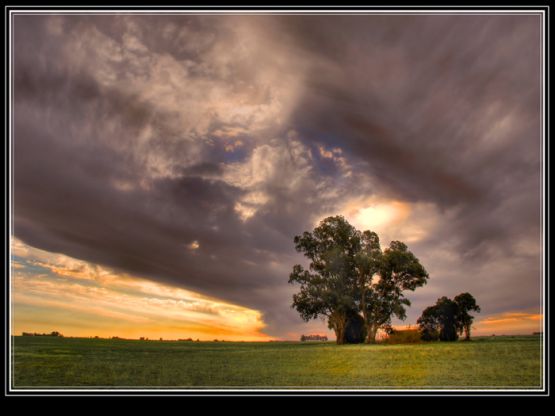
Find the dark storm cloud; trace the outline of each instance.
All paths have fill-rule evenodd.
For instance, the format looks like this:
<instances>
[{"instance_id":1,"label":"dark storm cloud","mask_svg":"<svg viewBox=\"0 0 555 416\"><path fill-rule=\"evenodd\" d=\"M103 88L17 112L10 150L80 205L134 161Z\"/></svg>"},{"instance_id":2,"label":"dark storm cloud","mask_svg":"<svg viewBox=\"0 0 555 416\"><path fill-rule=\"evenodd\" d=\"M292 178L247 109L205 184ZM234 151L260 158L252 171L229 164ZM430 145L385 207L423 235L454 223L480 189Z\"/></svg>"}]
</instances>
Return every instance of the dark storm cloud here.
<instances>
[{"instance_id":1,"label":"dark storm cloud","mask_svg":"<svg viewBox=\"0 0 555 416\"><path fill-rule=\"evenodd\" d=\"M333 135L336 140L368 161L368 168L389 186L414 200L429 199L446 206L460 202L473 202L488 192L504 173L515 175L521 172L536 181L539 152L540 56L539 44L530 47L540 36L539 17L477 16L424 17L366 17L348 18L316 17L303 19L285 18L284 28L294 27L296 40L317 56L326 57L330 70L314 72L311 77L309 93L299 105L312 111L300 112L297 124L315 134ZM506 133L498 145L487 149L481 141L495 119L481 119L485 112L493 105L502 106L503 115L516 114L525 123Z\"/></svg>"},{"instance_id":2,"label":"dark storm cloud","mask_svg":"<svg viewBox=\"0 0 555 416\"><path fill-rule=\"evenodd\" d=\"M27 244L198 291L262 310L271 333L283 334L301 323L289 306L293 289L285 284L291 265L301 259L293 252L292 237L311 227L318 216L331 213L350 197L377 194L413 203L432 203L441 226L411 246L431 272L430 284L410 297L415 301L409 318L444 294L479 291L489 313L531 308L539 304L540 172L540 29L538 16L456 16L15 16L14 39L14 233ZM319 147L340 148L350 175L332 158L318 157ZM199 249L188 246L197 240Z\"/></svg>"},{"instance_id":3,"label":"dark storm cloud","mask_svg":"<svg viewBox=\"0 0 555 416\"><path fill-rule=\"evenodd\" d=\"M318 138L331 145L339 144L352 159L362 160L381 192L412 202L432 202L448 219L424 240L411 245L433 276L427 288L409 295L416 302L408 317L414 320L422 308L444 294L454 295L467 290L479 293L488 314L513 308L520 309L538 308L541 277L539 250L540 245L541 73L540 16L415 16L327 17L283 17L278 27L290 37L290 44L306 54L315 66L305 92L297 106L311 111L296 111L295 126L308 137ZM440 247L454 255L448 262L433 254Z\"/></svg>"},{"instance_id":4,"label":"dark storm cloud","mask_svg":"<svg viewBox=\"0 0 555 416\"><path fill-rule=\"evenodd\" d=\"M298 104L312 111L299 113L296 126L312 137L330 136L347 151L368 163L366 167L387 191L406 200L434 202L441 209L458 208L460 212L451 224L447 224L440 238L456 239L458 250L472 257L484 255L483 245L494 244L509 250L515 239L531 234L539 237L541 112L540 21L538 16L437 16L385 17L315 17L303 19L283 18L283 25L305 49L315 56L323 58L330 71L313 71L309 91Z\"/></svg>"}]
</instances>

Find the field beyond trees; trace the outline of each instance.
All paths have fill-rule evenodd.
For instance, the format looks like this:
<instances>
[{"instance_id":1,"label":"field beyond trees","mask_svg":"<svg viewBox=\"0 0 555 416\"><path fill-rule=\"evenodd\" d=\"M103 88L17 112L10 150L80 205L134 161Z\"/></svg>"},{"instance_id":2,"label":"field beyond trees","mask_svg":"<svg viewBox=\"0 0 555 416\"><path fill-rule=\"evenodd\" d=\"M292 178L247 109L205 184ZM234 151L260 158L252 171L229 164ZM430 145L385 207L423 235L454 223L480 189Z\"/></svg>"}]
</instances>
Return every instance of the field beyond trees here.
<instances>
[{"instance_id":1,"label":"field beyond trees","mask_svg":"<svg viewBox=\"0 0 555 416\"><path fill-rule=\"evenodd\" d=\"M346 345L338 346L333 343L309 342L272 342L264 343L151 341L18 336L13 338L13 352L12 371L13 388L91 388L95 387L120 388L217 388L350 388L406 389L411 388L438 389L503 388L542 388L542 342L540 336L496 337L477 338L469 342L440 342L409 345Z\"/></svg>"}]
</instances>

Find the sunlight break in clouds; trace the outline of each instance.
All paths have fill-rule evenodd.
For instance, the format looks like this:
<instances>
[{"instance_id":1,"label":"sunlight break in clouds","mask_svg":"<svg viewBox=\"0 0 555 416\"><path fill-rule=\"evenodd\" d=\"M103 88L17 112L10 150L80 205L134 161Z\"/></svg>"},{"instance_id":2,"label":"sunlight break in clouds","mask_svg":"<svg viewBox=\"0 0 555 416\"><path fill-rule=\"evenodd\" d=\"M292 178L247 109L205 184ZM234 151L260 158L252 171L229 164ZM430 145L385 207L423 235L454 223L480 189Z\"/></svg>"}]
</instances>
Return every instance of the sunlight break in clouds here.
<instances>
[{"instance_id":1,"label":"sunlight break in clouds","mask_svg":"<svg viewBox=\"0 0 555 416\"><path fill-rule=\"evenodd\" d=\"M378 233L382 245L386 245L393 240L400 240L409 243L416 243L432 235L441 219L441 215L433 204L427 203L410 203L395 199L388 199L384 197L373 196L369 197L359 197L351 199L336 210L347 219L350 223L361 231L368 230ZM314 223L315 227L325 216L322 216ZM446 212L443 217L449 217Z\"/></svg>"},{"instance_id":2,"label":"sunlight break in clouds","mask_svg":"<svg viewBox=\"0 0 555 416\"><path fill-rule=\"evenodd\" d=\"M392 202L380 203L375 203L363 208L359 208L354 216L353 222L359 224L366 229L382 229L394 223L398 223L403 221L409 216L409 208L407 204L404 204L398 201L390 201Z\"/></svg>"},{"instance_id":3,"label":"sunlight break in clouds","mask_svg":"<svg viewBox=\"0 0 555 416\"><path fill-rule=\"evenodd\" d=\"M15 308L13 332L17 334L24 332L47 332L57 330L68 336L115 336L135 338L143 336L154 338L162 337L166 339L187 338L264 341L272 338L261 332L265 325L260 312L199 295L193 292L123 274L83 261L33 248L14 238L12 245L12 253L18 260L12 260L12 292Z\"/></svg>"}]
</instances>

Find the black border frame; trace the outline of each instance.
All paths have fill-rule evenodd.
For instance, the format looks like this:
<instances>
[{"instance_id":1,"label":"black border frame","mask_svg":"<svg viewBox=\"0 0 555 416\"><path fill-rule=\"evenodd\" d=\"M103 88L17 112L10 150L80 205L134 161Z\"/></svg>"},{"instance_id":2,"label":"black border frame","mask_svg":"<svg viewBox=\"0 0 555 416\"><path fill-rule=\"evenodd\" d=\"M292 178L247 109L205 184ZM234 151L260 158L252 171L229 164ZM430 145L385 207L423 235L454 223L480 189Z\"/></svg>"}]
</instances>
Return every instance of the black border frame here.
<instances>
[{"instance_id":1,"label":"black border frame","mask_svg":"<svg viewBox=\"0 0 555 416\"><path fill-rule=\"evenodd\" d=\"M45 6L34 3L19 6L8 5L4 6L5 39L4 43L5 99L5 139L4 146L5 178L6 192L4 197L5 217L5 257L4 302L5 310L4 329L5 381L4 395L17 397L28 396L42 397L47 396L163 396L218 396L222 397L237 396L247 397L258 396L339 396L358 397L362 396L383 397L401 396L406 397L424 396L431 397L466 397L470 396L483 397L550 397L550 352L549 257L549 143L550 121L549 117L550 91L549 75L550 61L550 21L549 6L544 4L520 5L485 5L479 2L473 2L466 6L454 5L432 4L417 6L400 3L391 5L328 5L324 6L300 5L251 5L245 4L233 6L218 4L180 6L171 4L136 6L103 4L98 5L67 5ZM463 12L467 9L472 12L483 10L501 11L544 11L545 36L543 69L545 83L544 88L544 119L543 132L544 136L543 163L545 175L542 181L544 220L544 249L543 256L544 278L544 294L545 300L543 313L545 326L544 341L545 356L544 371L545 384L542 390L532 390L528 392L479 391L451 390L429 392L420 390L398 392L390 390L381 392L373 391L343 391L339 388L335 391L311 389L307 391L261 389L269 391L250 390L216 391L207 387L205 391L189 391L177 388L173 391L158 391L154 388L149 390L123 391L113 388L92 391L85 389L77 391L65 391L61 389L53 389L49 391L20 391L12 389L8 369L11 362L9 355L9 345L12 337L9 333L10 309L9 297L10 285L10 239L11 203L10 198L13 187L10 181L11 164L10 143L10 124L11 114L9 69L11 48L9 44L11 26L10 13L19 11L24 12L29 8L46 14L50 11L65 10L92 10L122 12L137 10L148 11L182 10L189 13L198 10L246 11L251 10L270 13L280 9L293 10L303 13L321 10L328 12L339 11L367 12L397 9L401 11L419 11L448 10L453 13Z\"/></svg>"}]
</instances>

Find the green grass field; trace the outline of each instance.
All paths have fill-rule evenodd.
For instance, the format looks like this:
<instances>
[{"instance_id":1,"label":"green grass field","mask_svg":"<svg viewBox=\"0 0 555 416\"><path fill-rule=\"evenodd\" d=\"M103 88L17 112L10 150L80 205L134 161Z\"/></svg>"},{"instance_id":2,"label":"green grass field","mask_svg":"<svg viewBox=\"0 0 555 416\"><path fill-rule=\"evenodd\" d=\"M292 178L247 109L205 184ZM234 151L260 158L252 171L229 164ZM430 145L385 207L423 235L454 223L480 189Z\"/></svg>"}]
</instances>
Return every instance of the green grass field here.
<instances>
[{"instance_id":1,"label":"green grass field","mask_svg":"<svg viewBox=\"0 0 555 416\"><path fill-rule=\"evenodd\" d=\"M267 343L147 341L13 336L12 388L65 388L72 387L89 388L96 387L119 388L162 387L183 388L246 387L263 388L437 388L542 388L542 342L539 336L477 338L470 342L434 343L407 345L336 345L332 343Z\"/></svg>"}]
</instances>

